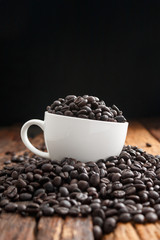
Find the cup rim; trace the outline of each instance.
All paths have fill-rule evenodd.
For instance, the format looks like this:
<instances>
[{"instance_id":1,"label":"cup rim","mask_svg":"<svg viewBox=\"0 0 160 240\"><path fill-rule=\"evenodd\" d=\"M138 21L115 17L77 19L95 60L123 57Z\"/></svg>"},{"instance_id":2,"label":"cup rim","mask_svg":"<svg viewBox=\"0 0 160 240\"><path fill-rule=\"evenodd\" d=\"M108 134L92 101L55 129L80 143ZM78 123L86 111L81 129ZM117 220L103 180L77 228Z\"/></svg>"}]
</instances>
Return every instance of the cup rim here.
<instances>
[{"instance_id":1,"label":"cup rim","mask_svg":"<svg viewBox=\"0 0 160 240\"><path fill-rule=\"evenodd\" d=\"M105 124L106 124L116 125L114 124L118 125L127 124L128 126L129 122L128 121L124 122L117 122L105 121L95 120L82 118L72 117L73 116L69 117L71 116L60 115L52 113L50 113L47 111L45 111L45 114L47 114L51 116L52 116L52 115L57 117L58 118L66 118L66 119L70 118L74 120L86 121L93 122L97 122Z\"/></svg>"}]
</instances>

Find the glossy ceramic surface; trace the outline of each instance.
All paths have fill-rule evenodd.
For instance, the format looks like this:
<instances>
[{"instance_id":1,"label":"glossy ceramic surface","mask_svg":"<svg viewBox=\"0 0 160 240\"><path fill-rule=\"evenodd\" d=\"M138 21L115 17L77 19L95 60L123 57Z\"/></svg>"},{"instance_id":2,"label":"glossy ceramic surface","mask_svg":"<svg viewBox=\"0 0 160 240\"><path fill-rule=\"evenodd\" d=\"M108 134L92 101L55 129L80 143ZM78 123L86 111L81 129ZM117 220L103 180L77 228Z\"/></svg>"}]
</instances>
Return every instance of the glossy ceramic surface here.
<instances>
[{"instance_id":1,"label":"glossy ceramic surface","mask_svg":"<svg viewBox=\"0 0 160 240\"><path fill-rule=\"evenodd\" d=\"M128 122L123 123L111 122L100 121L94 120L88 120L80 118L68 117L49 113L45 111L45 117L44 121L34 119L29 121L24 124L21 130L21 137L25 145L34 153L42 157L48 158L59 161L66 157L70 157L75 158L83 162L92 161L96 161L99 159L105 159L113 155L119 155L122 149L125 142L128 126ZM44 132L45 143L47 148L48 152L43 152L37 149L29 142L27 134L28 128L32 125L38 125Z\"/></svg>"}]
</instances>

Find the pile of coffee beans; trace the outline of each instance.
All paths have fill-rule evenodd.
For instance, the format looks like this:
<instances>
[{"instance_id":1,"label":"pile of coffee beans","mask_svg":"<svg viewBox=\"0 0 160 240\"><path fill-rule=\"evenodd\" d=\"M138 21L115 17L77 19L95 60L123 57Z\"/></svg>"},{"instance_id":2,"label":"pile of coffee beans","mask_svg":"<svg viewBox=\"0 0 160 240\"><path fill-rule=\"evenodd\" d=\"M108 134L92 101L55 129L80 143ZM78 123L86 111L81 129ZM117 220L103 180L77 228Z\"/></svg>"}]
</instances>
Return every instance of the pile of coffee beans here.
<instances>
[{"instance_id":1,"label":"pile of coffee beans","mask_svg":"<svg viewBox=\"0 0 160 240\"><path fill-rule=\"evenodd\" d=\"M119 110L117 106L113 105L112 107L108 107L103 100L100 101L98 97L90 96L86 95L82 96L69 95L64 98L58 98L60 99L54 101L51 105L47 107L47 111L50 113L68 116L95 120L109 121L114 122L126 122L126 118L122 115L122 111Z\"/></svg>"},{"instance_id":2,"label":"pile of coffee beans","mask_svg":"<svg viewBox=\"0 0 160 240\"><path fill-rule=\"evenodd\" d=\"M69 215L74 217L91 215L93 220L93 230L95 239L100 239L102 235L113 231L116 226L117 222L127 222L132 221L136 223L154 222L160 219L160 155L154 156L136 147L129 146L125 146L119 156L112 156L106 160L101 159L96 162L90 162L84 163L71 158L67 158L59 162L38 157L34 155L31 157L25 153L23 156L12 156L12 164L5 166L0 172L0 212L4 211L9 212L17 212L24 216L32 215L39 219L42 216L52 216L56 214L63 216Z\"/></svg>"}]
</instances>

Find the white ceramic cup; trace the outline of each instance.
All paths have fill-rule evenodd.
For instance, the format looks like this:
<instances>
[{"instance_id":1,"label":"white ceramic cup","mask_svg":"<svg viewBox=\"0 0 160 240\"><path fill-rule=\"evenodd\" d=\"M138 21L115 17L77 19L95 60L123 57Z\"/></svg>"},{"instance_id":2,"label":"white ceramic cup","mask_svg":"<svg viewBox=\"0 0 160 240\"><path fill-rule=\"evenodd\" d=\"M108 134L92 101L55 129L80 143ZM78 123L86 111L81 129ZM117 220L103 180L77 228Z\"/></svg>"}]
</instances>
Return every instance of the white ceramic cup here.
<instances>
[{"instance_id":1,"label":"white ceramic cup","mask_svg":"<svg viewBox=\"0 0 160 240\"><path fill-rule=\"evenodd\" d=\"M53 114L46 111L44 121L34 119L29 121L24 124L21 130L21 136L22 140L28 149L32 151L33 153L42 157L47 158L54 160L60 161L66 157L70 157L74 158L83 162L92 161L96 161L100 159L105 159L113 155L119 155L122 149L125 142L128 126L128 122L123 123L102 121L94 120L89 120L81 118L70 117ZM46 146L48 152L43 152L34 147L30 142L27 135L28 128L32 125L36 125L40 127L44 132L44 137Z\"/></svg>"}]
</instances>

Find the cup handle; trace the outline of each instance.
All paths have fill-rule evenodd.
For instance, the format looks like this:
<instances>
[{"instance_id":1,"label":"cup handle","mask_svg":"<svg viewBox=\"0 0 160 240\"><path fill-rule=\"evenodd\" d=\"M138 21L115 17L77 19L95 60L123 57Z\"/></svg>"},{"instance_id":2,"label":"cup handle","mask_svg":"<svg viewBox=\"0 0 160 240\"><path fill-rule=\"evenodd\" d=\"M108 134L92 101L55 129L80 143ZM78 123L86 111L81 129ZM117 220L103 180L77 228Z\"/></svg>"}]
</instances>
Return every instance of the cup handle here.
<instances>
[{"instance_id":1,"label":"cup handle","mask_svg":"<svg viewBox=\"0 0 160 240\"><path fill-rule=\"evenodd\" d=\"M27 148L35 154L41 157L46 158L50 158L48 152L44 152L39 150L32 145L28 138L28 137L27 133L30 126L32 125L36 125L39 126L44 132L44 121L35 119L27 121L22 127L21 130L21 137L23 142Z\"/></svg>"}]
</instances>

